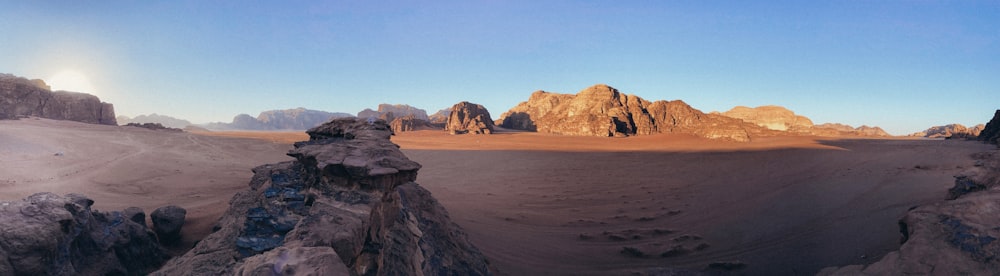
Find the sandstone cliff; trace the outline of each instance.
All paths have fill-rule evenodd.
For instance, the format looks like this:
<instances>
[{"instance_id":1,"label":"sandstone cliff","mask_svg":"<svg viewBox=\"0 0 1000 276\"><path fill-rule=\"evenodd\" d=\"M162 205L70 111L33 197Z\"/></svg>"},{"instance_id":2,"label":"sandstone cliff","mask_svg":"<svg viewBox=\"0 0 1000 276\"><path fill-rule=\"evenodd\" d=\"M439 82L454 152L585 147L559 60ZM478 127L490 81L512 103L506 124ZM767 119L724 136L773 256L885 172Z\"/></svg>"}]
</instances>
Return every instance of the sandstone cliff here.
<instances>
[{"instance_id":1,"label":"sandstone cliff","mask_svg":"<svg viewBox=\"0 0 1000 276\"><path fill-rule=\"evenodd\" d=\"M979 140L984 141L988 143L996 144L1000 145L1000 110L997 110L993 118L985 125L978 138Z\"/></svg>"},{"instance_id":2,"label":"sandstone cliff","mask_svg":"<svg viewBox=\"0 0 1000 276\"><path fill-rule=\"evenodd\" d=\"M433 124L441 124L442 126L446 123L451 111L450 107L445 109L439 110L439 111L429 116L429 122Z\"/></svg>"},{"instance_id":3,"label":"sandstone cliff","mask_svg":"<svg viewBox=\"0 0 1000 276\"><path fill-rule=\"evenodd\" d=\"M773 132L759 126L736 119L714 114L706 114L693 108L681 101L662 101L650 102L633 95L626 95L607 85L599 84L585 89L574 95L535 91L527 101L523 102L501 115L496 123L501 127L567 135L594 136L619 136L646 135L658 133L685 133L710 138L716 138L740 141L749 141L752 136L769 134Z\"/></svg>"},{"instance_id":4,"label":"sandstone cliff","mask_svg":"<svg viewBox=\"0 0 1000 276\"><path fill-rule=\"evenodd\" d=\"M769 105L752 108L741 106L740 105L720 114L725 116L740 119L772 130L808 133L809 129L813 126L813 122L809 118L796 114L792 111L780 106Z\"/></svg>"},{"instance_id":5,"label":"sandstone cliff","mask_svg":"<svg viewBox=\"0 0 1000 276\"><path fill-rule=\"evenodd\" d=\"M874 137L890 137L891 135L879 127L872 127L864 125L856 128L849 125L834 123L825 123L823 124L815 125L809 130L813 135L828 136L851 136Z\"/></svg>"},{"instance_id":6,"label":"sandstone cliff","mask_svg":"<svg viewBox=\"0 0 1000 276\"><path fill-rule=\"evenodd\" d=\"M418 119L415 115L410 114L405 116L393 118L389 124L393 132L396 133L419 130L440 129L435 127L429 122L422 119Z\"/></svg>"},{"instance_id":7,"label":"sandstone cliff","mask_svg":"<svg viewBox=\"0 0 1000 276\"><path fill-rule=\"evenodd\" d=\"M494 130L494 123L487 109L481 105L463 101L457 104L452 107L444 129L454 134L472 133L475 134L492 134Z\"/></svg>"},{"instance_id":8,"label":"sandstone cliff","mask_svg":"<svg viewBox=\"0 0 1000 276\"><path fill-rule=\"evenodd\" d=\"M101 102L99 98L90 94L62 91L51 92L42 80L29 80L7 74L0 74L0 119L14 119L26 116L33 116L52 119L77 121L87 123L113 125L117 125L113 104Z\"/></svg>"},{"instance_id":9,"label":"sandstone cliff","mask_svg":"<svg viewBox=\"0 0 1000 276\"><path fill-rule=\"evenodd\" d=\"M968 128L961 124L948 124L950 125L936 126L931 127L924 131L911 134L907 136L916 137L939 138L964 138L977 137L986 125L981 124Z\"/></svg>"},{"instance_id":10,"label":"sandstone cliff","mask_svg":"<svg viewBox=\"0 0 1000 276\"><path fill-rule=\"evenodd\" d=\"M308 131L311 140L297 143L288 154L297 160L257 167L249 189L236 194L230 202L230 207L218 222L218 230L204 239L185 255L171 260L153 275L289 275L299 272L313 272L317 275L489 275L491 271L487 260L467 239L460 227L451 222L445 209L424 189L414 182L421 166L410 160L390 141L391 131L385 121L344 118L331 121Z\"/></svg>"},{"instance_id":11,"label":"sandstone cliff","mask_svg":"<svg viewBox=\"0 0 1000 276\"><path fill-rule=\"evenodd\" d=\"M253 117L247 114L240 114L234 117L232 123L213 123L202 125L205 128L213 130L305 130L319 125L331 119L337 118L354 117L346 113L335 113L301 108L281 110L273 110L261 112L257 117Z\"/></svg>"}]
</instances>

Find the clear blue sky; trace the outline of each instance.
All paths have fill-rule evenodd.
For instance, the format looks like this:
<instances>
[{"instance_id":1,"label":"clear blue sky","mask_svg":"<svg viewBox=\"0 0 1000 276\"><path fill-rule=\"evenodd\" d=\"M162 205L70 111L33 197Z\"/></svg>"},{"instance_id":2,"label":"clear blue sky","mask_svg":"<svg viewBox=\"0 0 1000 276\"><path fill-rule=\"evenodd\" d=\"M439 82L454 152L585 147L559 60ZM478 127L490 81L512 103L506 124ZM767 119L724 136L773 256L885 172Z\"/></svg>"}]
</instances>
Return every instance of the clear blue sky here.
<instances>
[{"instance_id":1,"label":"clear blue sky","mask_svg":"<svg viewBox=\"0 0 1000 276\"><path fill-rule=\"evenodd\" d=\"M574 93L593 84L604 83L649 100L682 100L703 111L724 111L734 106L783 105L818 122L878 125L895 134L904 134L947 123L984 124L1000 106L1000 1L379 1L4 1L0 4L0 71L30 78L49 78L62 70L77 70L88 78L101 99L114 103L119 115L165 114L198 122L228 121L237 114L298 107L352 113L382 103L407 103L433 112L464 100L483 104L496 116L524 100L535 90Z\"/></svg>"}]
</instances>

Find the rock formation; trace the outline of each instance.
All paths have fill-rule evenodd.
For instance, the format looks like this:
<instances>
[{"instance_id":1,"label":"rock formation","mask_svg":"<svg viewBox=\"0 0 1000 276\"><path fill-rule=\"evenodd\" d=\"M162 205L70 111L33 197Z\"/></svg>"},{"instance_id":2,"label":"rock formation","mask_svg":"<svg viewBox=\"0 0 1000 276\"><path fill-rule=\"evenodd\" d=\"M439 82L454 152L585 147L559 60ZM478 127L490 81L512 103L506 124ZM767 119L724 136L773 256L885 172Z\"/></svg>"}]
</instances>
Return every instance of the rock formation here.
<instances>
[{"instance_id":1,"label":"rock formation","mask_svg":"<svg viewBox=\"0 0 1000 276\"><path fill-rule=\"evenodd\" d=\"M185 255L172 260L153 275L232 275L285 274L291 271L307 271L324 275L487 275L491 273L487 260L467 239L463 231L449 219L446 211L429 193L414 182L420 165L410 160L390 141L391 131L385 121L346 118L334 120L309 130L310 140L296 143L289 155L297 160L255 167L249 190L236 193L230 203L230 207L220 219L215 232L204 239Z\"/></svg>"},{"instance_id":2,"label":"rock formation","mask_svg":"<svg viewBox=\"0 0 1000 276\"><path fill-rule=\"evenodd\" d=\"M96 124L117 125L113 104L101 102L99 98L93 95L82 93L62 91L51 92L42 80L29 80L7 74L0 74L0 119L15 119L27 116L32 116L60 120L68 120Z\"/></svg>"},{"instance_id":3,"label":"rock formation","mask_svg":"<svg viewBox=\"0 0 1000 276\"><path fill-rule=\"evenodd\" d=\"M751 136L767 134L773 132L761 127L741 120L713 114L706 114L693 108L681 101L662 101L650 102L633 95L626 95L607 85L599 84L585 89L574 95L535 91L527 101L521 103L499 117L496 123L505 128L569 135L594 136L619 136L646 135L660 133L681 133L692 134L704 137L727 139L739 141L749 141Z\"/></svg>"},{"instance_id":4,"label":"rock formation","mask_svg":"<svg viewBox=\"0 0 1000 276\"><path fill-rule=\"evenodd\" d=\"M809 118L796 114L792 111L780 106L769 105L752 108L741 106L740 105L720 114L725 116L740 119L772 130L796 132L807 132L813 126L813 122Z\"/></svg>"},{"instance_id":5,"label":"rock formation","mask_svg":"<svg viewBox=\"0 0 1000 276\"><path fill-rule=\"evenodd\" d=\"M256 118L246 114L240 114L234 117L232 123L212 123L201 126L211 130L304 130L314 127L332 119L337 118L354 117L346 113L333 113L322 111L312 110L301 108L282 110L273 110L261 112Z\"/></svg>"},{"instance_id":6,"label":"rock formation","mask_svg":"<svg viewBox=\"0 0 1000 276\"><path fill-rule=\"evenodd\" d=\"M134 218L145 217L139 208L131 208L123 212L100 212L91 209L93 201L81 195L72 194L61 196L49 193L37 193L20 201L0 202L0 275L143 275L156 269L168 259L167 253L157 242L157 238L144 222L137 222Z\"/></svg>"},{"instance_id":7,"label":"rock formation","mask_svg":"<svg viewBox=\"0 0 1000 276\"><path fill-rule=\"evenodd\" d=\"M181 236L181 230L184 223L187 211L179 206L171 205L155 209L150 215L152 222L154 231L162 244L169 245L174 244L180 240Z\"/></svg>"},{"instance_id":8,"label":"rock formation","mask_svg":"<svg viewBox=\"0 0 1000 276\"><path fill-rule=\"evenodd\" d=\"M118 124L122 125L126 125L130 123L144 124L147 123L154 123L159 124L165 127L181 129L193 124L189 121L168 116L154 113L147 115L139 115L134 118L130 118L127 116L120 116L116 117Z\"/></svg>"},{"instance_id":9,"label":"rock formation","mask_svg":"<svg viewBox=\"0 0 1000 276\"><path fill-rule=\"evenodd\" d=\"M396 133L419 130L436 129L435 127L431 125L428 121L416 118L413 114L394 118L389 124L393 132Z\"/></svg>"},{"instance_id":10,"label":"rock formation","mask_svg":"<svg viewBox=\"0 0 1000 276\"><path fill-rule=\"evenodd\" d=\"M924 131L911 134L907 136L916 137L939 138L974 138L978 136L985 126L986 125L981 124L968 128L960 124L948 124L950 125L936 126L931 127Z\"/></svg>"},{"instance_id":11,"label":"rock formation","mask_svg":"<svg viewBox=\"0 0 1000 276\"><path fill-rule=\"evenodd\" d=\"M1000 145L1000 110L997 110L993 118L985 125L983 130L980 133L978 139L985 142Z\"/></svg>"},{"instance_id":12,"label":"rock formation","mask_svg":"<svg viewBox=\"0 0 1000 276\"><path fill-rule=\"evenodd\" d=\"M481 105L463 101L457 104L452 107L447 121L445 125L445 130L449 131L454 134L472 133L475 134L492 134L494 130L494 123L487 109Z\"/></svg>"},{"instance_id":13,"label":"rock formation","mask_svg":"<svg viewBox=\"0 0 1000 276\"><path fill-rule=\"evenodd\" d=\"M357 114L357 117L365 119L370 117L373 118L380 118L385 119L387 122L391 122L395 117L403 117L411 115L416 119L427 121L430 120L425 110L403 104L381 104L377 107L377 111L369 109L365 109ZM382 117L387 113L391 113L393 116L389 118Z\"/></svg>"}]
</instances>

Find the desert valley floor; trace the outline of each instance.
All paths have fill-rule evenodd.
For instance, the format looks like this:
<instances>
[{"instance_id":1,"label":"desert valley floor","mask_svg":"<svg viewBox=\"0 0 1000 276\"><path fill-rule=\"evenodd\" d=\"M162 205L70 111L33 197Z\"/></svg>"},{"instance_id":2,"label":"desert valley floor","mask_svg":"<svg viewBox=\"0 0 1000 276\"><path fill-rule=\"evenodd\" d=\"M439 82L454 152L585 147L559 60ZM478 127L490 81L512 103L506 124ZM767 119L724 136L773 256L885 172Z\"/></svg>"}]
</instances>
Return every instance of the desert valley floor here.
<instances>
[{"instance_id":1,"label":"desert valley floor","mask_svg":"<svg viewBox=\"0 0 1000 276\"><path fill-rule=\"evenodd\" d=\"M506 131L490 136L464 135L452 136L440 130L400 133L392 138L411 159L422 164L417 182L432 192L502 274L516 275L640 274L656 267L678 267L702 271L711 262L741 262L747 265L738 274L813 274L823 267L874 262L887 252L898 249L899 231L896 221L909 207L942 199L958 173L973 166L972 154L995 149L978 142L917 139L843 139L808 137L779 137L758 139L749 143L722 142L681 135L660 135L626 138L572 137ZM39 119L0 121L0 200L16 200L37 192L83 193L96 201L95 208L113 210L136 205L148 211L171 203L188 209L188 218L183 231L187 247L208 233L235 191L245 189L254 166L286 160L292 142L307 139L304 133L245 132L183 133Z\"/></svg>"}]
</instances>

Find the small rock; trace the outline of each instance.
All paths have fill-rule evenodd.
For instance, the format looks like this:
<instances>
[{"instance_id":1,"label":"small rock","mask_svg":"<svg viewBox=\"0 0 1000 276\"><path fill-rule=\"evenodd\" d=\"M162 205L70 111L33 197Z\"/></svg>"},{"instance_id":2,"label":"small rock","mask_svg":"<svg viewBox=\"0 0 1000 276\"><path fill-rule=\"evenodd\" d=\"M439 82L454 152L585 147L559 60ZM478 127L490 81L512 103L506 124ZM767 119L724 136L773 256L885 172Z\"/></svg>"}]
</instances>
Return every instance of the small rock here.
<instances>
[{"instance_id":1,"label":"small rock","mask_svg":"<svg viewBox=\"0 0 1000 276\"><path fill-rule=\"evenodd\" d=\"M183 225L186 214L186 210L178 206L171 205L156 209L150 214L153 224L153 228L162 244L168 245L177 243L180 239L180 232Z\"/></svg>"}]
</instances>

